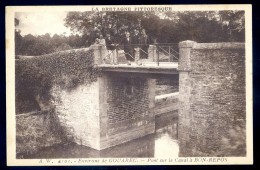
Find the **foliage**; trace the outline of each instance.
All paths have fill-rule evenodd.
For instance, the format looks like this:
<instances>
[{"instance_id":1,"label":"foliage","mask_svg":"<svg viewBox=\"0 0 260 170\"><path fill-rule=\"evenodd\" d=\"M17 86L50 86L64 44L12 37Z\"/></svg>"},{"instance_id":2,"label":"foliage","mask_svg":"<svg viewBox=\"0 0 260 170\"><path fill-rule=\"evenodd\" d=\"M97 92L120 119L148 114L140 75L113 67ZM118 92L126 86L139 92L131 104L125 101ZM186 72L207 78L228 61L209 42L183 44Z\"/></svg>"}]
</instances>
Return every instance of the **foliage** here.
<instances>
[{"instance_id":1,"label":"foliage","mask_svg":"<svg viewBox=\"0 0 260 170\"><path fill-rule=\"evenodd\" d=\"M245 20L244 11L221 11L219 12L220 18L220 20L224 28L228 33L229 41L239 41L240 39L244 40L245 38Z\"/></svg>"},{"instance_id":2,"label":"foliage","mask_svg":"<svg viewBox=\"0 0 260 170\"><path fill-rule=\"evenodd\" d=\"M63 43L56 48L55 49L56 52L61 51L70 50L73 48L71 46L65 43Z\"/></svg>"},{"instance_id":3,"label":"foliage","mask_svg":"<svg viewBox=\"0 0 260 170\"><path fill-rule=\"evenodd\" d=\"M61 142L66 142L64 133L58 123L56 122L57 120L55 116L53 108L49 110L39 111L37 112L20 115L16 116L16 151L17 155L19 158L23 158L24 156L32 154L45 147L51 146L54 144L63 143Z\"/></svg>"},{"instance_id":4,"label":"foliage","mask_svg":"<svg viewBox=\"0 0 260 170\"><path fill-rule=\"evenodd\" d=\"M94 66L93 59L93 51L86 49L81 49L79 50L74 50L59 52L41 56L25 59L16 60L16 99L17 97L16 105L17 111L19 110L18 105L21 101L30 98L38 101L38 103L46 106L50 105L51 99L52 97L50 93L51 88L56 84L62 88L68 90L72 90L81 84L88 84L92 82L97 80L97 76L99 75L99 70Z\"/></svg>"},{"instance_id":5,"label":"foliage","mask_svg":"<svg viewBox=\"0 0 260 170\"><path fill-rule=\"evenodd\" d=\"M234 41L241 42L245 42L245 20L244 11L236 11L227 10L223 11L188 11L176 12L172 11L162 12L148 12L114 11L99 11L77 12L68 12L64 25L68 27L77 34L68 36L54 34L52 37L48 34L37 36L29 34L22 37L19 30L15 30L15 55L22 55L37 56L63 50L80 48L90 46L101 33L104 37L107 32L112 34L120 44L126 30L132 33L135 28L141 32L142 28L146 29L147 34L151 37L152 42L165 43L177 43L184 40L193 40L199 42L230 42ZM15 26L19 25L19 20L15 18Z\"/></svg>"},{"instance_id":6,"label":"foliage","mask_svg":"<svg viewBox=\"0 0 260 170\"><path fill-rule=\"evenodd\" d=\"M15 53L16 55L35 56L47 54L55 52L60 51L79 48L86 47L86 37L84 37L77 35L71 35L67 37L63 35L58 35L56 34L52 36L52 37L48 34L37 36L32 35L30 34L23 36L22 37L19 30L15 32Z\"/></svg>"},{"instance_id":7,"label":"foliage","mask_svg":"<svg viewBox=\"0 0 260 170\"><path fill-rule=\"evenodd\" d=\"M69 27L74 31L88 36L89 41L93 41L93 36L97 36L100 34L104 34L112 29L114 30L115 36L121 38L126 30L132 33L134 28L140 31L143 28L147 30L148 35L155 41L162 43L177 43L183 40L193 40L199 42L215 42L238 41L244 41L244 29L245 25L244 20L244 11L206 11L186 12L188 11L180 12L166 12L162 13L154 12L121 12L123 11L115 12L93 11L91 12L69 12L65 20L65 26Z\"/></svg>"}]
</instances>

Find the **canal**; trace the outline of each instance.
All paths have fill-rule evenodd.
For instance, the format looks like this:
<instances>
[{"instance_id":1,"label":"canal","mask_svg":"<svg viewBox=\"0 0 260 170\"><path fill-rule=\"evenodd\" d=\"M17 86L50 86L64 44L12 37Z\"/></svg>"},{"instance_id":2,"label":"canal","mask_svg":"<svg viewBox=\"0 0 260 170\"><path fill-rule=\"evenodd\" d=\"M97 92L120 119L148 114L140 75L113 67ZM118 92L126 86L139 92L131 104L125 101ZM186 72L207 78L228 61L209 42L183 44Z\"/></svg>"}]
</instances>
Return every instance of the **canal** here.
<instances>
[{"instance_id":1,"label":"canal","mask_svg":"<svg viewBox=\"0 0 260 170\"><path fill-rule=\"evenodd\" d=\"M155 133L150 135L145 136L141 138L136 139L129 142L125 143L100 151L84 146L72 143L66 144L61 144L54 146L45 148L32 155L23 155L23 158L28 159L54 158L105 158L109 157L113 158L119 157L123 158L130 157L174 157L178 157L179 149L177 134L178 124L178 111L173 111L165 114L157 115L155 121Z\"/></svg>"}]
</instances>

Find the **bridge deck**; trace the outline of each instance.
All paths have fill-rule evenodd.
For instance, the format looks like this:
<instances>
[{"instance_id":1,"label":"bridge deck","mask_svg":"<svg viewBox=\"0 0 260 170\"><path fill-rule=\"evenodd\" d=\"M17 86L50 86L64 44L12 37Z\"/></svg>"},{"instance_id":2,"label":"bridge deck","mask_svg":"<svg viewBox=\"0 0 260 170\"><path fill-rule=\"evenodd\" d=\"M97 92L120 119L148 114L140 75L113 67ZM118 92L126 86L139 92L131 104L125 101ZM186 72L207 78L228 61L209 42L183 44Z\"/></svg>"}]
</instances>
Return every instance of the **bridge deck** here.
<instances>
[{"instance_id":1,"label":"bridge deck","mask_svg":"<svg viewBox=\"0 0 260 170\"><path fill-rule=\"evenodd\" d=\"M142 65L139 65L135 63L130 64L132 65L122 64L113 65L111 64L102 64L98 66L104 71L115 72L123 72L142 73L147 73L166 74L178 74L178 69L177 71L178 66L178 62L160 62L158 67L158 63L156 62L144 62L146 63L142 63Z\"/></svg>"}]
</instances>

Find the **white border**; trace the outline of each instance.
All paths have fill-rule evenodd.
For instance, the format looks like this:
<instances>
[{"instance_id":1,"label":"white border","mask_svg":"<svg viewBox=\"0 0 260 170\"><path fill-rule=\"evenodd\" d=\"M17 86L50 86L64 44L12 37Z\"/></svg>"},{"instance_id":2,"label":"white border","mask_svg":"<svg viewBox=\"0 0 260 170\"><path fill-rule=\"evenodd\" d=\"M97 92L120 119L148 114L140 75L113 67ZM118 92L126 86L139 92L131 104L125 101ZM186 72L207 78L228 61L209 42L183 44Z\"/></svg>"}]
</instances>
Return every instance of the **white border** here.
<instances>
[{"instance_id":1,"label":"white border","mask_svg":"<svg viewBox=\"0 0 260 170\"><path fill-rule=\"evenodd\" d=\"M135 5L97 6L10 6L6 7L6 84L7 92L6 90L7 110L7 137L7 166L53 166L68 165L72 166L77 165L207 165L240 164L253 164L253 118L252 77L252 5L248 4L238 5L233 5L228 5ZM204 157L205 161L201 157L185 158L172 158L172 163L168 158L165 162L161 162L159 158L158 162L150 162L149 159L157 159L155 158L135 158L131 160L134 162L126 162L120 158L85 158L80 160L91 161L99 161L99 163L87 162L89 163L79 163L79 159L48 159L50 160L42 159L16 159L16 140L15 108L15 77L14 32L14 24L15 12L32 12L65 11L91 11L93 7L97 8L101 11L105 7L129 7L133 12L135 7L171 7L173 11L198 11L221 10L245 10L245 15L246 37L245 41L246 45L246 125L247 157L225 157L225 162L214 162L217 158ZM196 159L202 159L196 163ZM185 161L189 162L182 162Z\"/></svg>"}]
</instances>

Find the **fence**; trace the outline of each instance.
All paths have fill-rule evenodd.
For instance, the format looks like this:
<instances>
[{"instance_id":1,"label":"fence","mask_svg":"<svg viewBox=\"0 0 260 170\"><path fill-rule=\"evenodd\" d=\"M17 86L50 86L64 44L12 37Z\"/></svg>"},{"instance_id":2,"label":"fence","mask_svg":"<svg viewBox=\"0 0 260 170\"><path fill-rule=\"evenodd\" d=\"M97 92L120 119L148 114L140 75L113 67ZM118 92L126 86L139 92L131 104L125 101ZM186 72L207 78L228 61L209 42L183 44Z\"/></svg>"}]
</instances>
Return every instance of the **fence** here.
<instances>
[{"instance_id":1,"label":"fence","mask_svg":"<svg viewBox=\"0 0 260 170\"><path fill-rule=\"evenodd\" d=\"M104 50L107 52L103 52L99 51L102 57L103 63L108 64L119 64L119 63L123 64L127 62L127 60L132 61L133 61L139 65L142 65L142 63L147 62L157 62L158 67L160 62L178 62L179 57L179 53L178 44L169 44L166 43L162 44L155 44L151 45L143 44L119 45L115 45L104 48L100 48L100 50Z\"/></svg>"}]
</instances>

